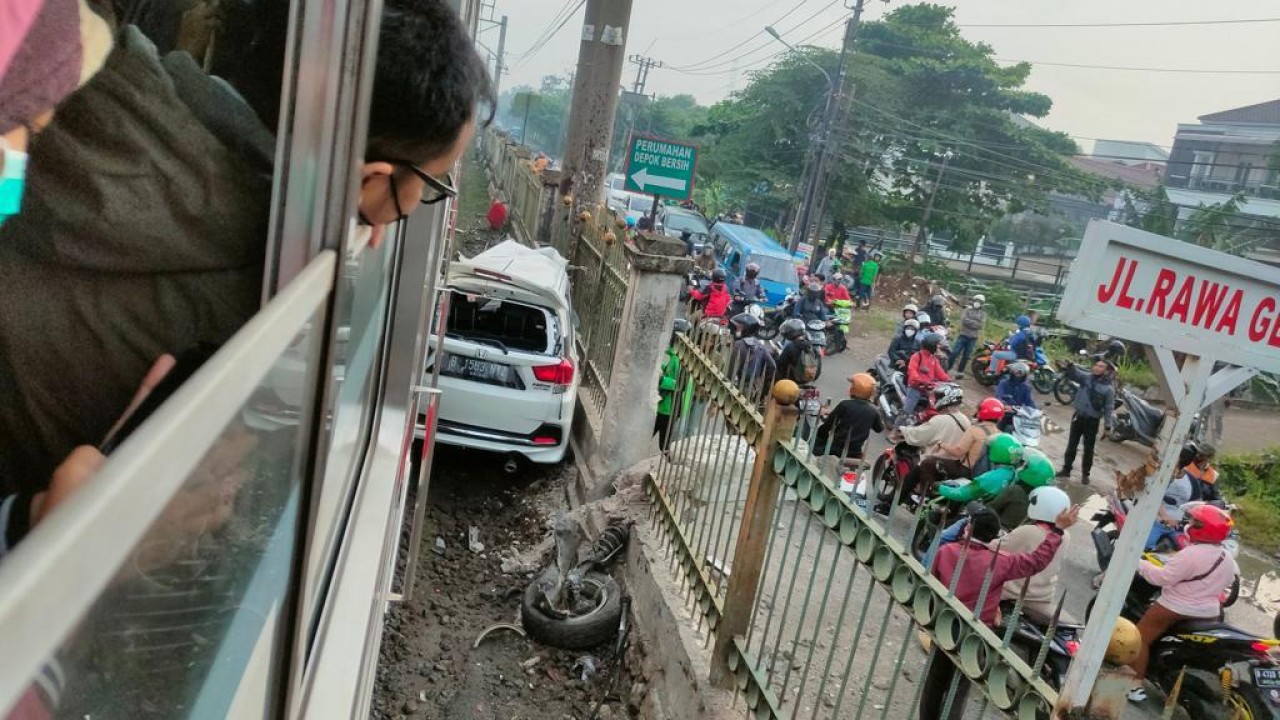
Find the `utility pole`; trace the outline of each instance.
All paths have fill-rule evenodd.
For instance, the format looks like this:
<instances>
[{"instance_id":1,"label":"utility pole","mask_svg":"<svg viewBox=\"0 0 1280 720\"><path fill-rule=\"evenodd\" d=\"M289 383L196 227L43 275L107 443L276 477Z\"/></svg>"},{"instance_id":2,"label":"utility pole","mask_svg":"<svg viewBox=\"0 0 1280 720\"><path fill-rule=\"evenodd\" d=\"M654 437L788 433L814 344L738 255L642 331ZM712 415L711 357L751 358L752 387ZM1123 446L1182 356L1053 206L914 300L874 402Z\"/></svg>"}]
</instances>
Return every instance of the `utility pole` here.
<instances>
[{"instance_id":1,"label":"utility pole","mask_svg":"<svg viewBox=\"0 0 1280 720\"><path fill-rule=\"evenodd\" d=\"M575 195L582 206L593 207L602 197L603 181L607 171L614 117L617 108L627 32L633 0L587 0L568 128L565 156L565 173L573 179Z\"/></svg>"},{"instance_id":2,"label":"utility pole","mask_svg":"<svg viewBox=\"0 0 1280 720\"><path fill-rule=\"evenodd\" d=\"M931 217L935 201L940 185L949 163L951 153L947 152L944 156L942 164L934 181L923 212L911 254L911 264L914 265L917 256L926 241L927 231L927 225Z\"/></svg>"},{"instance_id":3,"label":"utility pole","mask_svg":"<svg viewBox=\"0 0 1280 720\"><path fill-rule=\"evenodd\" d=\"M802 204L797 214L789 245L793 253L807 236L814 216L814 208L818 201L826 193L827 167L834 146L833 137L837 117L841 115L844 107L853 98L856 88L850 87L846 99L845 88L848 78L848 61L853 52L853 45L860 22L865 0L855 0L852 14L846 23L836 78L828 97L821 128L815 143L816 160L802 196ZM818 255L815 244L814 259Z\"/></svg>"},{"instance_id":4,"label":"utility pole","mask_svg":"<svg viewBox=\"0 0 1280 720\"><path fill-rule=\"evenodd\" d=\"M633 85L633 92L639 95L643 95L647 82L648 73L654 67L660 68L664 66L663 62L655 60L655 59L637 54L633 54L628 58L629 62L637 65L637 72L636 79Z\"/></svg>"},{"instance_id":5,"label":"utility pole","mask_svg":"<svg viewBox=\"0 0 1280 720\"><path fill-rule=\"evenodd\" d=\"M500 31L496 54L494 76L492 81L494 98L499 96L502 76L504 68L504 57L505 47L508 25L508 15L502 15L500 23Z\"/></svg>"}]
</instances>

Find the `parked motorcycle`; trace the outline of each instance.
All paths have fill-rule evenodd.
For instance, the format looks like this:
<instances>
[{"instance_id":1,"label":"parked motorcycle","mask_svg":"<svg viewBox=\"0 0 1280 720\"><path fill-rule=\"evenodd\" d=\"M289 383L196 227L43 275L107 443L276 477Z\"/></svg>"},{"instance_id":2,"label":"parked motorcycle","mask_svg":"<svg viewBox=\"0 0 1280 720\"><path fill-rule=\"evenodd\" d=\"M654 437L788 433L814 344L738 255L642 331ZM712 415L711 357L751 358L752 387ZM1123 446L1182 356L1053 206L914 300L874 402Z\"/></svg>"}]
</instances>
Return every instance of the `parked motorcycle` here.
<instances>
[{"instance_id":1,"label":"parked motorcycle","mask_svg":"<svg viewBox=\"0 0 1280 720\"><path fill-rule=\"evenodd\" d=\"M835 300L832 305L834 319L829 325L827 331L828 349L831 354L842 352L848 347L847 338L852 315L852 302L845 300Z\"/></svg>"},{"instance_id":2,"label":"parked motorcycle","mask_svg":"<svg viewBox=\"0 0 1280 720\"><path fill-rule=\"evenodd\" d=\"M1280 646L1280 640L1262 637L1217 620L1191 620L1176 624L1152 643L1147 678L1168 694L1182 678L1177 702L1194 718L1224 718L1258 720L1280 717ZM1158 595L1159 589L1135 576L1121 610L1122 616L1136 623ZM1091 616L1096 597L1088 603L1086 617ZM1148 559L1159 562L1159 556L1147 554Z\"/></svg>"},{"instance_id":3,"label":"parked motorcycle","mask_svg":"<svg viewBox=\"0 0 1280 720\"><path fill-rule=\"evenodd\" d=\"M1147 402L1136 392L1128 388L1120 388L1117 393L1124 410L1115 414L1113 426L1108 434L1109 439L1116 442L1123 442L1127 440L1135 440L1150 447L1154 446L1165 418L1164 413ZM1200 438L1201 413L1196 413L1192 421L1190 436L1193 440Z\"/></svg>"}]
</instances>

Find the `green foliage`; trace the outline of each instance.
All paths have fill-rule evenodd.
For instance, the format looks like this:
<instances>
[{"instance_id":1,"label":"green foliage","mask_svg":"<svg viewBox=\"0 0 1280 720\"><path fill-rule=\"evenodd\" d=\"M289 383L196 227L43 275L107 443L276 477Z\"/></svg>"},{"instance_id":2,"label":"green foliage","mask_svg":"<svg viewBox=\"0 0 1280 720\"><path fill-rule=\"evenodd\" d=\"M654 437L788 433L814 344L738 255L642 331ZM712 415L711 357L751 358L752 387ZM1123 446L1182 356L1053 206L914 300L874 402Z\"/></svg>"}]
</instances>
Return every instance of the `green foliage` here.
<instances>
[{"instance_id":1,"label":"green foliage","mask_svg":"<svg viewBox=\"0 0 1280 720\"><path fill-rule=\"evenodd\" d=\"M879 20L867 22L860 28L858 57L848 70L858 92L834 138L825 213L830 220L852 225L889 224L908 227L918 222L944 161L948 166L937 190L928 229L951 238L954 247L972 247L991 222L1007 213L1046 207L1050 189L1096 197L1103 188L1099 182L1075 170L1064 159L1079 150L1067 135L1046 131L1014 118L1018 115L1044 117L1052 105L1048 97L1023 88L1031 68L1026 63L1004 68L995 61L992 47L965 39L953 21L953 10L939 5L923 4L895 8ZM828 84L815 64L834 76L839 61L836 50L803 46L754 75L749 85L714 107L693 131L702 148L701 171L709 178L722 181L740 194L754 192L793 206L798 202L801 173L825 106Z\"/></svg>"},{"instance_id":2,"label":"green foliage","mask_svg":"<svg viewBox=\"0 0 1280 720\"><path fill-rule=\"evenodd\" d=\"M543 151L554 157L563 157L565 135L572 92L566 76L545 76L537 89L524 85L504 91L499 99L497 116L502 125L508 128L522 128L524 144L536 150ZM514 132L514 138L521 139L521 132Z\"/></svg>"},{"instance_id":3,"label":"green foliage","mask_svg":"<svg viewBox=\"0 0 1280 720\"><path fill-rule=\"evenodd\" d=\"M698 104L696 98L687 94L660 97L653 99L625 92L615 113L610 160L610 164L614 171L620 171L624 168L626 160L625 154L629 138L634 134L648 135L675 140L690 140L693 128L704 122L709 108Z\"/></svg>"},{"instance_id":4,"label":"green foliage","mask_svg":"<svg viewBox=\"0 0 1280 720\"><path fill-rule=\"evenodd\" d=\"M1000 243L1012 243L1015 248L1040 247L1052 247L1068 249L1079 243L1079 238L1073 225L1065 219L1032 212L1026 212L1003 216L988 228L988 236L993 240Z\"/></svg>"},{"instance_id":5,"label":"green foliage","mask_svg":"<svg viewBox=\"0 0 1280 720\"><path fill-rule=\"evenodd\" d=\"M729 186L718 180L704 180L700 177L694 189L694 201L708 218L713 218L736 207L736 201Z\"/></svg>"},{"instance_id":6,"label":"green foliage","mask_svg":"<svg viewBox=\"0 0 1280 720\"><path fill-rule=\"evenodd\" d=\"M1250 545L1272 551L1280 549L1280 459L1277 455L1280 450L1272 450L1261 454L1220 456L1215 464L1219 472L1218 484L1225 495L1239 507L1234 516L1243 540Z\"/></svg>"},{"instance_id":7,"label":"green foliage","mask_svg":"<svg viewBox=\"0 0 1280 720\"><path fill-rule=\"evenodd\" d=\"M1117 376L1124 384L1145 390L1158 384L1158 380L1152 368L1144 359L1128 356L1122 356L1117 363Z\"/></svg>"},{"instance_id":8,"label":"green foliage","mask_svg":"<svg viewBox=\"0 0 1280 720\"><path fill-rule=\"evenodd\" d=\"M1124 207L1120 221L1129 226L1169 237L1173 236L1177 210L1169 200L1163 184L1148 192L1132 189L1124 194Z\"/></svg>"},{"instance_id":9,"label":"green foliage","mask_svg":"<svg viewBox=\"0 0 1280 720\"><path fill-rule=\"evenodd\" d=\"M1007 325L1012 325L1014 319L1024 311L1024 298L1004 285L990 285L983 290L986 298L988 316Z\"/></svg>"}]
</instances>

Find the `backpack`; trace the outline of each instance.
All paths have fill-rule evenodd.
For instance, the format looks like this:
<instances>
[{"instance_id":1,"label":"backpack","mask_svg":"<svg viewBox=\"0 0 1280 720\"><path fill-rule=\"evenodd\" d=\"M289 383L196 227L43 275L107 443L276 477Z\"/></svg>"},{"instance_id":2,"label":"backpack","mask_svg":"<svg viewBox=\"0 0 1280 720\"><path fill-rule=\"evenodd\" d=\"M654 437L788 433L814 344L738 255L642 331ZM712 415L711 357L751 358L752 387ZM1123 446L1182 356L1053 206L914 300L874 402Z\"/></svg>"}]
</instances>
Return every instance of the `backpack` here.
<instances>
[{"instance_id":1,"label":"backpack","mask_svg":"<svg viewBox=\"0 0 1280 720\"><path fill-rule=\"evenodd\" d=\"M998 434L998 430L993 432L991 428L979 426L987 433L986 441L984 441L984 448L977 461L971 469L971 476L975 478L991 470L992 468L985 445L985 442L989 442L991 438Z\"/></svg>"},{"instance_id":2,"label":"backpack","mask_svg":"<svg viewBox=\"0 0 1280 720\"><path fill-rule=\"evenodd\" d=\"M793 380L800 385L814 382L818 376L820 360L811 344L801 348L797 361L793 367Z\"/></svg>"}]
</instances>

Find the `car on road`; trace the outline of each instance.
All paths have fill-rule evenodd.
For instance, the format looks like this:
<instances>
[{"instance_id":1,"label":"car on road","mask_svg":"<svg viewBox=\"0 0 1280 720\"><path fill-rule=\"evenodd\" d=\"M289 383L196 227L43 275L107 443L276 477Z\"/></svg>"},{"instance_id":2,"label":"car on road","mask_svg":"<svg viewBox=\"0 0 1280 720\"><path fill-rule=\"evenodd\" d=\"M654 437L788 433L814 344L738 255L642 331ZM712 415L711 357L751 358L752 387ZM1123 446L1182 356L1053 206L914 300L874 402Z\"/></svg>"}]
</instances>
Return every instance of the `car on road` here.
<instances>
[{"instance_id":1,"label":"car on road","mask_svg":"<svg viewBox=\"0 0 1280 720\"><path fill-rule=\"evenodd\" d=\"M449 293L443 350L437 358L433 346L424 371L429 375L439 366L440 399L436 437L441 443L518 456L535 463L557 463L565 457L580 379L567 262L552 248L531 249L513 240L507 240L473 257L451 265L444 291Z\"/></svg>"},{"instance_id":2,"label":"car on road","mask_svg":"<svg viewBox=\"0 0 1280 720\"><path fill-rule=\"evenodd\" d=\"M606 176L605 202L608 208L620 216L629 216L637 218L646 214L651 210L653 202L652 196L630 191L624 189L625 177L620 173L613 173Z\"/></svg>"},{"instance_id":3,"label":"car on road","mask_svg":"<svg viewBox=\"0 0 1280 720\"><path fill-rule=\"evenodd\" d=\"M684 231L690 232L694 254L699 253L710 237L710 229L705 217L696 211L673 205L664 205L659 207L656 218L658 229L668 237L679 239Z\"/></svg>"}]
</instances>

